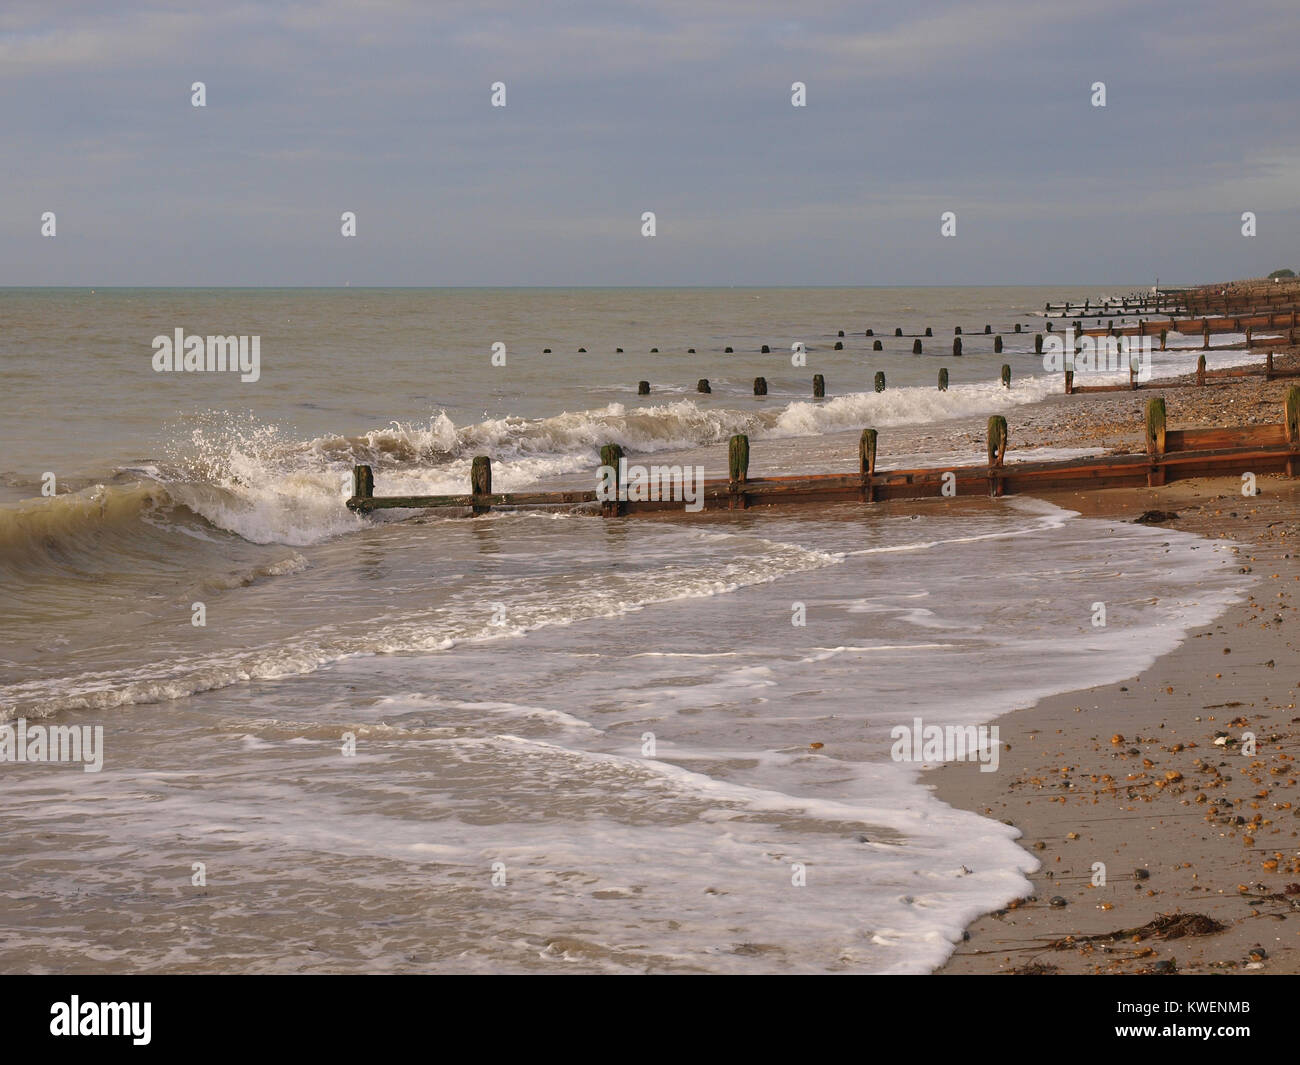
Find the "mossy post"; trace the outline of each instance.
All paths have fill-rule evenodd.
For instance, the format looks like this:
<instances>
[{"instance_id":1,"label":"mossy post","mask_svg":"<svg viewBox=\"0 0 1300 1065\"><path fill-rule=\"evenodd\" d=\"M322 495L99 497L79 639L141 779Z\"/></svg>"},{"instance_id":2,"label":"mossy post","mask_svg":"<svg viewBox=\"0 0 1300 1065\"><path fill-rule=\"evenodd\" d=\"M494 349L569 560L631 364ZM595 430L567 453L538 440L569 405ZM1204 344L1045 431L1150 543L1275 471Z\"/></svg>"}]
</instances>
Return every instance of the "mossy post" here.
<instances>
[{"instance_id":1,"label":"mossy post","mask_svg":"<svg viewBox=\"0 0 1300 1065\"><path fill-rule=\"evenodd\" d=\"M993 415L988 419L987 449L990 496L1002 496L1003 486L999 472L1004 464L1008 438L1008 429L1005 417L1001 415Z\"/></svg>"},{"instance_id":2,"label":"mossy post","mask_svg":"<svg viewBox=\"0 0 1300 1065\"><path fill-rule=\"evenodd\" d=\"M917 338L914 342L912 354L916 355L920 355L923 351L921 339Z\"/></svg>"},{"instance_id":3,"label":"mossy post","mask_svg":"<svg viewBox=\"0 0 1300 1065\"><path fill-rule=\"evenodd\" d=\"M697 383L697 393L702 393L707 394L711 393L710 383L708 379L699 379Z\"/></svg>"},{"instance_id":4,"label":"mossy post","mask_svg":"<svg viewBox=\"0 0 1300 1065\"><path fill-rule=\"evenodd\" d=\"M862 478L861 501L866 502L875 502L875 487L873 483L875 472L877 445L877 429L869 428L862 431L859 446L860 474Z\"/></svg>"},{"instance_id":5,"label":"mossy post","mask_svg":"<svg viewBox=\"0 0 1300 1065\"><path fill-rule=\"evenodd\" d=\"M1001 335L996 335L994 339L994 353L1002 353L1003 349L1003 339Z\"/></svg>"},{"instance_id":6,"label":"mossy post","mask_svg":"<svg viewBox=\"0 0 1300 1065\"><path fill-rule=\"evenodd\" d=\"M1035 333L1034 346L1036 354L1042 354L1044 339L1042 333Z\"/></svg>"},{"instance_id":7,"label":"mossy post","mask_svg":"<svg viewBox=\"0 0 1300 1065\"><path fill-rule=\"evenodd\" d=\"M883 346L882 341L878 339L873 341L872 351L883 351Z\"/></svg>"},{"instance_id":8,"label":"mossy post","mask_svg":"<svg viewBox=\"0 0 1300 1065\"><path fill-rule=\"evenodd\" d=\"M1197 385L1203 387L1206 383L1206 358L1204 354L1200 354L1197 361L1196 374Z\"/></svg>"},{"instance_id":9,"label":"mossy post","mask_svg":"<svg viewBox=\"0 0 1300 1065\"><path fill-rule=\"evenodd\" d=\"M472 459L471 472L471 493L476 499L471 512L475 515L487 514L491 506L486 503L479 505L476 497L486 497L492 495L491 459L487 456L477 456Z\"/></svg>"},{"instance_id":10,"label":"mossy post","mask_svg":"<svg viewBox=\"0 0 1300 1065\"><path fill-rule=\"evenodd\" d=\"M1003 387L1009 389L1011 386L1011 368L1009 364L1003 364L1001 371L1001 380Z\"/></svg>"},{"instance_id":11,"label":"mossy post","mask_svg":"<svg viewBox=\"0 0 1300 1065\"><path fill-rule=\"evenodd\" d=\"M960 336L954 337L952 352L953 356L958 357L962 356L962 340Z\"/></svg>"},{"instance_id":12,"label":"mossy post","mask_svg":"<svg viewBox=\"0 0 1300 1065\"><path fill-rule=\"evenodd\" d=\"M886 386L886 379L883 371L876 371L874 378L874 390L878 393L884 393Z\"/></svg>"},{"instance_id":13,"label":"mossy post","mask_svg":"<svg viewBox=\"0 0 1300 1065\"><path fill-rule=\"evenodd\" d=\"M814 398L825 398L825 386L824 375L820 374L813 375L812 388L812 393Z\"/></svg>"},{"instance_id":14,"label":"mossy post","mask_svg":"<svg viewBox=\"0 0 1300 1065\"><path fill-rule=\"evenodd\" d=\"M353 472L353 498L359 500L371 499L374 495L374 481L372 469L369 465L355 465Z\"/></svg>"},{"instance_id":15,"label":"mossy post","mask_svg":"<svg viewBox=\"0 0 1300 1065\"><path fill-rule=\"evenodd\" d=\"M947 368L942 368L938 371L937 382L938 391L948 391L949 375Z\"/></svg>"},{"instance_id":16,"label":"mossy post","mask_svg":"<svg viewBox=\"0 0 1300 1065\"><path fill-rule=\"evenodd\" d=\"M1165 470L1161 461L1166 451L1166 406L1164 397L1152 397L1147 403L1145 415L1145 429L1146 451L1152 461L1148 469L1148 478L1147 482L1149 487L1159 486L1165 484Z\"/></svg>"},{"instance_id":17,"label":"mossy post","mask_svg":"<svg viewBox=\"0 0 1300 1065\"><path fill-rule=\"evenodd\" d=\"M638 382L638 395L650 395L650 385L648 381L644 380Z\"/></svg>"},{"instance_id":18,"label":"mossy post","mask_svg":"<svg viewBox=\"0 0 1300 1065\"><path fill-rule=\"evenodd\" d=\"M747 482L750 452L748 435L736 434L730 438L728 454L729 472L729 509L747 509L747 498L741 487Z\"/></svg>"},{"instance_id":19,"label":"mossy post","mask_svg":"<svg viewBox=\"0 0 1300 1065\"><path fill-rule=\"evenodd\" d=\"M756 377L753 386L753 394L756 396L765 396L769 393L765 377Z\"/></svg>"},{"instance_id":20,"label":"mossy post","mask_svg":"<svg viewBox=\"0 0 1300 1065\"><path fill-rule=\"evenodd\" d=\"M1294 477L1300 458L1296 453L1300 448L1300 386L1292 385L1288 389L1284 399L1284 427L1286 439L1292 450L1292 454L1287 458L1286 469L1287 476Z\"/></svg>"},{"instance_id":21,"label":"mossy post","mask_svg":"<svg viewBox=\"0 0 1300 1065\"><path fill-rule=\"evenodd\" d=\"M600 448L600 459L602 467L607 467L613 470L612 486L613 490L613 498L602 501L601 508L602 517L613 517L621 515L624 511L623 504L619 501L620 487L619 480L621 461L624 452L619 444L606 444Z\"/></svg>"}]
</instances>

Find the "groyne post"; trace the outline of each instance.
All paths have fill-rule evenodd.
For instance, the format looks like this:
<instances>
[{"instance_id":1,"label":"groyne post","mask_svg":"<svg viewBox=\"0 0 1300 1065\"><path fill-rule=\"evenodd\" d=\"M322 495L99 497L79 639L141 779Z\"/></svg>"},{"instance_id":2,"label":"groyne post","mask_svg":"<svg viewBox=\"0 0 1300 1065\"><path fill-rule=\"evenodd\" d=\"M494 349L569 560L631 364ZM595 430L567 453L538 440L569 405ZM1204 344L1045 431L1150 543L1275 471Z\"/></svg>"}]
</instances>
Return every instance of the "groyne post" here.
<instances>
[{"instance_id":1,"label":"groyne post","mask_svg":"<svg viewBox=\"0 0 1300 1065\"><path fill-rule=\"evenodd\" d=\"M612 489L612 498L602 501L601 508L602 517L616 517L621 515L624 510L622 503L618 499L620 486L618 481L621 461L624 452L619 444L606 444L601 447L600 452L601 465L613 469Z\"/></svg>"},{"instance_id":2,"label":"groyne post","mask_svg":"<svg viewBox=\"0 0 1300 1065\"><path fill-rule=\"evenodd\" d=\"M988 426L987 453L990 496L998 497L1004 493L1000 473L1004 464L1008 435L1007 421L1003 415L994 415L989 417Z\"/></svg>"},{"instance_id":3,"label":"groyne post","mask_svg":"<svg viewBox=\"0 0 1300 1065\"><path fill-rule=\"evenodd\" d=\"M860 473L862 480L862 485L860 497L863 502L875 502L875 488L872 482L875 472L878 430L871 428L862 430L859 445Z\"/></svg>"},{"instance_id":4,"label":"groyne post","mask_svg":"<svg viewBox=\"0 0 1300 1065\"><path fill-rule=\"evenodd\" d=\"M485 502L480 504L477 498L490 496L492 492L491 459L487 456L477 456L472 459L471 470L471 494L475 499L472 508L472 515L487 514L490 510L490 504Z\"/></svg>"},{"instance_id":5,"label":"groyne post","mask_svg":"<svg viewBox=\"0 0 1300 1065\"><path fill-rule=\"evenodd\" d=\"M1164 397L1152 397L1147 403L1145 415L1145 433L1147 453L1151 460L1148 470L1147 482L1149 487L1162 486L1165 482L1165 470L1161 461L1166 451L1166 406Z\"/></svg>"},{"instance_id":6,"label":"groyne post","mask_svg":"<svg viewBox=\"0 0 1300 1065\"><path fill-rule=\"evenodd\" d=\"M736 434L730 438L728 452L729 476L728 490L729 494L729 509L747 509L747 497L742 489L747 480L750 450L748 436L744 434Z\"/></svg>"},{"instance_id":7,"label":"groyne post","mask_svg":"<svg viewBox=\"0 0 1300 1065\"><path fill-rule=\"evenodd\" d=\"M371 465L354 465L353 476L353 496L357 499L368 499L374 497L374 479Z\"/></svg>"}]
</instances>

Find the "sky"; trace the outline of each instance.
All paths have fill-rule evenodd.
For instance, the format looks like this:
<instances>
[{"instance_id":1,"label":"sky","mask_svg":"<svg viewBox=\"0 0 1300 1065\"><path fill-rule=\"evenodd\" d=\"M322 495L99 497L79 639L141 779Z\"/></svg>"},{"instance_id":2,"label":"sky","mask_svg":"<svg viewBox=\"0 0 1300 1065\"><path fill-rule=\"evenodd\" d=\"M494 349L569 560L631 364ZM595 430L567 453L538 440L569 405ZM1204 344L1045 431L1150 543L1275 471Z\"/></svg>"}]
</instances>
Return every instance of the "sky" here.
<instances>
[{"instance_id":1,"label":"sky","mask_svg":"<svg viewBox=\"0 0 1300 1065\"><path fill-rule=\"evenodd\" d=\"M206 4L87 0L3 0L0 20L0 285L786 285L1166 283L1212 282L1300 267L1300 6L1295 0L1092 3L667 0L632 3L356 0ZM342 235L342 212L356 213L356 237ZM793 83L806 85L806 107L791 106ZM207 106L192 106L192 83L202 81ZM940 234L944 211L956 215L954 236ZM643 236L642 213L655 212L655 236ZM505 83L505 107L491 106L495 82ZM1242 236L1245 211L1255 213L1256 236ZM44 213L55 213L55 237L41 235ZM1093 106L1095 82L1105 83L1106 107Z\"/></svg>"}]
</instances>

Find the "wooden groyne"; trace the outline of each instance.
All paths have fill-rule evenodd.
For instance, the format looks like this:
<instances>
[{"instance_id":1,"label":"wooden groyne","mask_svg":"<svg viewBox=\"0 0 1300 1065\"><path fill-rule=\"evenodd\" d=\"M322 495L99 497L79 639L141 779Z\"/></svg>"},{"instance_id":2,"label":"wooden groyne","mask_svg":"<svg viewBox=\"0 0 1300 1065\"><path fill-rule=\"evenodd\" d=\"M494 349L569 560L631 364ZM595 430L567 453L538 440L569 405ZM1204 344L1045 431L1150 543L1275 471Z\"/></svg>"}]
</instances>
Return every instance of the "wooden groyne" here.
<instances>
[{"instance_id":1,"label":"wooden groyne","mask_svg":"<svg viewBox=\"0 0 1300 1065\"><path fill-rule=\"evenodd\" d=\"M1204 353L1198 357L1196 371L1196 384L1203 387L1214 379L1229 379L1258 376L1268 381L1300 377L1300 370L1283 370L1275 367L1275 353L1269 351L1262 366L1252 365L1210 370ZM1143 388L1169 388L1169 382L1166 378L1156 382L1142 382L1138 376L1138 366L1131 362L1128 384L1082 385L1076 383L1076 372L1068 369L1064 371L1064 390L1067 395L1104 392L1133 391Z\"/></svg>"},{"instance_id":2,"label":"wooden groyne","mask_svg":"<svg viewBox=\"0 0 1300 1065\"><path fill-rule=\"evenodd\" d=\"M749 477L750 443L746 434L733 435L728 448L729 477L703 481L697 496L700 510L742 510L765 505L818 504L983 495L998 496L1048 490L1163 485L1173 480L1204 476L1279 473L1294 477L1300 466L1300 387L1292 386L1285 396L1281 423L1221 429L1167 430L1165 398L1153 397L1146 406L1145 452L1043 462L1005 463L1009 435L1005 418L995 414L988 421L985 464L884 470L877 469L878 431L864 428L860 437L858 468L855 472L758 478ZM599 503L604 517L686 509L682 498L641 498L618 491L602 493L592 490L492 493L490 458L481 455L473 460L469 494L375 497L372 467L360 464L354 468L354 491L346 506L362 515L381 509L462 508L477 516L498 507L569 506ZM622 471L625 456L620 446L611 443L600 449L602 471Z\"/></svg>"}]
</instances>

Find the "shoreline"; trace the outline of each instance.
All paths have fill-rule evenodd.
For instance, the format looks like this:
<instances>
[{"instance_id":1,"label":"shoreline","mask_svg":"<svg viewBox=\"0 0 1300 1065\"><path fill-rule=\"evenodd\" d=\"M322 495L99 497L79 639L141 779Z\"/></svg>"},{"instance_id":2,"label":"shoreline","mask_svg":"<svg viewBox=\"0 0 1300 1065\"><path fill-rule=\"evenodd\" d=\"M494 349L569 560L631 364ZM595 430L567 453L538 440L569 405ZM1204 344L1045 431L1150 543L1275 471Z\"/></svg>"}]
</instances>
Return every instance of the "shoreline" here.
<instances>
[{"instance_id":1,"label":"shoreline","mask_svg":"<svg viewBox=\"0 0 1300 1065\"><path fill-rule=\"evenodd\" d=\"M1300 738L1292 611L1300 568L1289 547L1299 533L1300 484L1283 477L1260 477L1258 497L1244 498L1235 478L1207 478L1164 486L1050 493L1038 497L1087 517L1129 521L1148 509L1178 513L1161 526L1233 542L1254 584L1212 624L1198 629L1136 678L1048 698L997 717L1004 746L998 773L979 773L977 763L944 763L921 778L943 802L1015 825L1023 834L1018 843L1040 862L1031 896L976 919L938 974L1017 973L1300 972L1300 791L1292 752ZM1174 913L1204 915L1224 928L1202 921L1160 933L1148 925ZM1250 731L1256 735L1256 755L1245 756L1238 742ZM1104 863L1105 883L1099 885L1095 863Z\"/></svg>"}]
</instances>

